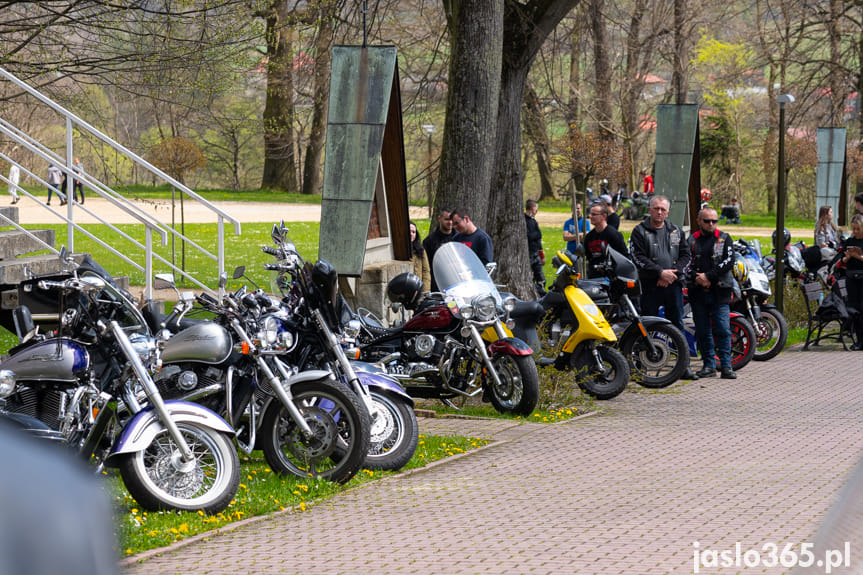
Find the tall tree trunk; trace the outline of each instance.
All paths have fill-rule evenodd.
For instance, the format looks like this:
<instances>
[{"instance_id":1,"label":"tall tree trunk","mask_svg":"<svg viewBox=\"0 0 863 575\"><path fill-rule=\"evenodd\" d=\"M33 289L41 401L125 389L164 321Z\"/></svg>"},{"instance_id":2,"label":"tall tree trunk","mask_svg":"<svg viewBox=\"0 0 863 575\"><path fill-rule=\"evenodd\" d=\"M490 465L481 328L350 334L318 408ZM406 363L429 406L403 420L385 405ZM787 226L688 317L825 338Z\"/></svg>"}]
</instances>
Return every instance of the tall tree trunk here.
<instances>
[{"instance_id":1,"label":"tall tree trunk","mask_svg":"<svg viewBox=\"0 0 863 575\"><path fill-rule=\"evenodd\" d=\"M569 89L569 100L567 108L567 118L570 134L582 129L580 115L581 68L580 64L582 55L583 16L584 4L580 4L577 9L577 13L570 34L570 64L568 85ZM578 193L583 193L586 187L586 180L581 172L572 172L570 181L573 205L571 210L575 213L575 204Z\"/></svg>"},{"instance_id":2,"label":"tall tree trunk","mask_svg":"<svg viewBox=\"0 0 863 575\"><path fill-rule=\"evenodd\" d=\"M686 24L686 0L674 0L674 26L673 31L674 45L673 60L672 83L672 88L675 94L675 103L680 104L686 103L686 97L688 89L687 66L688 56L688 52L686 44L687 38L684 28Z\"/></svg>"},{"instance_id":3,"label":"tall tree trunk","mask_svg":"<svg viewBox=\"0 0 863 575\"><path fill-rule=\"evenodd\" d=\"M652 49L652 43L643 47L641 37L641 24L646 8L646 2L642 0L637 0L632 13L626 43L627 47L625 65L625 71L621 99L622 124L625 150L630 168L626 184L630 193L636 189L634 168L636 164L634 139L639 130L638 119L638 103L641 97L645 82L644 73L639 64L642 54Z\"/></svg>"},{"instance_id":4,"label":"tall tree trunk","mask_svg":"<svg viewBox=\"0 0 863 575\"><path fill-rule=\"evenodd\" d=\"M267 64L267 93L263 119L265 154L264 166L261 187L293 193L298 191L294 146L293 109L293 63L292 28L289 20L288 3L276 0L266 18Z\"/></svg>"},{"instance_id":5,"label":"tall tree trunk","mask_svg":"<svg viewBox=\"0 0 863 575\"><path fill-rule=\"evenodd\" d=\"M607 33L604 12L604 0L590 0L590 23L593 36L595 85L594 98L594 106L596 110L596 130L604 140L611 140L613 136L612 126L613 124L611 90L612 73L607 43Z\"/></svg>"},{"instance_id":6,"label":"tall tree trunk","mask_svg":"<svg viewBox=\"0 0 863 575\"><path fill-rule=\"evenodd\" d=\"M841 39L839 21L843 3L839 0L829 0L829 19L826 25L828 33L830 50L830 58L829 81L831 111L830 126L839 126L843 124L845 98L847 91L844 87L843 80L840 43Z\"/></svg>"},{"instance_id":7,"label":"tall tree trunk","mask_svg":"<svg viewBox=\"0 0 863 575\"><path fill-rule=\"evenodd\" d=\"M310 195L318 192L321 179L321 170L320 166L322 157L328 104L331 55L335 2L325 2L322 4L317 34L314 79L314 93L313 114L303 172L302 193Z\"/></svg>"},{"instance_id":8,"label":"tall tree trunk","mask_svg":"<svg viewBox=\"0 0 863 575\"><path fill-rule=\"evenodd\" d=\"M545 120L538 97L533 87L529 84L525 96L524 125L526 133L533 145L540 183L539 201L555 199L552 184L550 146Z\"/></svg>"},{"instance_id":9,"label":"tall tree trunk","mask_svg":"<svg viewBox=\"0 0 863 575\"><path fill-rule=\"evenodd\" d=\"M488 220L489 193L494 157L494 149L501 77L501 63L503 44L503 0L443 0L450 34L451 53L449 69L449 85L436 200L436 212L443 204L468 208L472 220L480 227L486 229ZM496 258L499 252L495 245Z\"/></svg>"},{"instance_id":10,"label":"tall tree trunk","mask_svg":"<svg viewBox=\"0 0 863 575\"><path fill-rule=\"evenodd\" d=\"M525 225L522 207L523 193L521 182L521 113L528 73L539 49L548 35L578 0L533 0L524 5L512 0L507 0L504 30L503 55L495 157L496 161L490 194L490 234L495 246L496 258L500 264L496 280L506 285L514 293L525 300L535 298L529 263Z\"/></svg>"}]
</instances>

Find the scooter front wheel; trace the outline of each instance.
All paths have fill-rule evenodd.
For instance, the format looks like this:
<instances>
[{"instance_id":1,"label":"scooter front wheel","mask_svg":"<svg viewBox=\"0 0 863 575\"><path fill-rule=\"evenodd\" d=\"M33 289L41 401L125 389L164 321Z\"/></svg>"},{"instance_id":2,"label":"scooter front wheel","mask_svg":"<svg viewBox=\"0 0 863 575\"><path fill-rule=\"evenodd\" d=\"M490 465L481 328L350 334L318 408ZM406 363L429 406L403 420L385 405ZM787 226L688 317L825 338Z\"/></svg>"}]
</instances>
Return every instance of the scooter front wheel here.
<instances>
[{"instance_id":1,"label":"scooter front wheel","mask_svg":"<svg viewBox=\"0 0 863 575\"><path fill-rule=\"evenodd\" d=\"M612 399L624 391L629 380L630 372L627 360L618 350L604 345L600 345L595 348L601 359L602 369L600 369L590 349L584 349L579 353L573 354L571 366L576 372L576 380L580 388L589 395L600 400Z\"/></svg>"}]
</instances>

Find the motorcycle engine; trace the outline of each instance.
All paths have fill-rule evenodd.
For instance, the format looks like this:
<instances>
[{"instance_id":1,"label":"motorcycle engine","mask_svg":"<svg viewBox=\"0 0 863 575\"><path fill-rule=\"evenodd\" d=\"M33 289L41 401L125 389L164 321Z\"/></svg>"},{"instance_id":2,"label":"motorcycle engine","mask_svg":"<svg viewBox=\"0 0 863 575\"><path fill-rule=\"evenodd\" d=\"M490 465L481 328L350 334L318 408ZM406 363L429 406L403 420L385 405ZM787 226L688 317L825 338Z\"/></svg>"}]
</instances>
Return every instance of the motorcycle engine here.
<instances>
[{"instance_id":1,"label":"motorcycle engine","mask_svg":"<svg viewBox=\"0 0 863 575\"><path fill-rule=\"evenodd\" d=\"M429 334L422 334L411 340L413 349L417 356L424 358L430 357L434 352L436 342L436 338Z\"/></svg>"}]
</instances>

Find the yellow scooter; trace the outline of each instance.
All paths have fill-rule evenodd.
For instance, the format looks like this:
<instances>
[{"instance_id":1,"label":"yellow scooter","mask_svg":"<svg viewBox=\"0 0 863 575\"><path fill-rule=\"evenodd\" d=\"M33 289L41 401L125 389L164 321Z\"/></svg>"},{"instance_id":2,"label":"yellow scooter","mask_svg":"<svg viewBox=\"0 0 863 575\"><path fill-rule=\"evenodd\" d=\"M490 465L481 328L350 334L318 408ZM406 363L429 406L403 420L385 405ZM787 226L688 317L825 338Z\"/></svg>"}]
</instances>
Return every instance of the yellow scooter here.
<instances>
[{"instance_id":1,"label":"yellow scooter","mask_svg":"<svg viewBox=\"0 0 863 575\"><path fill-rule=\"evenodd\" d=\"M530 311L517 308L511 315L514 335L525 341L535 349L541 349L536 344L544 344L551 347L557 356L538 359L539 364L553 364L558 370L575 370L576 381L581 389L598 400L610 399L622 393L631 377L627 360L621 353L609 345L617 342L617 337L601 311L591 298L589 293L580 287L578 281L580 274L577 268L577 255L567 251L558 251L553 261L557 269L556 278L549 290ZM539 340L536 329L538 323L546 339L545 343Z\"/></svg>"}]
</instances>

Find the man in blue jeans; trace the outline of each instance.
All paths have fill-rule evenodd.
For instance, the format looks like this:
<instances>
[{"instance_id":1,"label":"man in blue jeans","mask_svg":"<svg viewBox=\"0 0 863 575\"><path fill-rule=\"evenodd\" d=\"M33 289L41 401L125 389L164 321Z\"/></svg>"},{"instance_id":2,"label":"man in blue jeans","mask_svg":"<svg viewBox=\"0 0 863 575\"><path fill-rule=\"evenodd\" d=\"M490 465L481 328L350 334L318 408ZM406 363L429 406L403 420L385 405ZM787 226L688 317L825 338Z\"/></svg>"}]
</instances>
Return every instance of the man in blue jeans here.
<instances>
[{"instance_id":1,"label":"man in blue jeans","mask_svg":"<svg viewBox=\"0 0 863 575\"><path fill-rule=\"evenodd\" d=\"M731 365L731 340L729 304L731 300L733 284L732 270L734 259L732 240L728 234L717 229L718 218L716 210L708 207L701 210L698 216L699 229L688 238L691 258L688 294L695 324L696 336L704 367L696 373L699 378L714 377L716 373L716 356L719 358L721 378L726 379L737 379Z\"/></svg>"}]
</instances>

